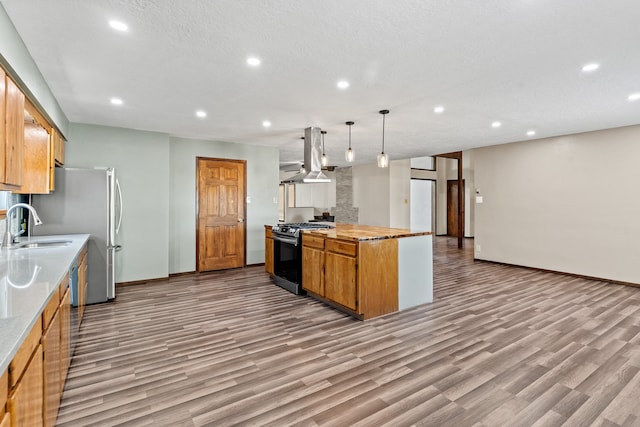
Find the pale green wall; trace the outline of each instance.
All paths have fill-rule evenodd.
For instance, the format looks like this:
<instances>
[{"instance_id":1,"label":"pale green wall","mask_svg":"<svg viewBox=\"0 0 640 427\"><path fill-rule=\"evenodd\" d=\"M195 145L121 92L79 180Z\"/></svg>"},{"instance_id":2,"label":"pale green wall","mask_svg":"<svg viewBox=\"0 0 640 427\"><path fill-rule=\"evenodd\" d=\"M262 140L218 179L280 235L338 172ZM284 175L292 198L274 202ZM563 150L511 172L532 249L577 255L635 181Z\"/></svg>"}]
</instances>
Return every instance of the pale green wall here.
<instances>
[{"instance_id":1,"label":"pale green wall","mask_svg":"<svg viewBox=\"0 0 640 427\"><path fill-rule=\"evenodd\" d=\"M265 147L230 143L171 137L171 189L170 198L171 212L170 225L169 272L174 273L195 271L196 265L196 203L196 157L224 158L247 161L247 195L251 201L247 203L246 222L246 264L264 263L264 224L277 224L278 218L279 153L277 149Z\"/></svg>"},{"instance_id":2,"label":"pale green wall","mask_svg":"<svg viewBox=\"0 0 640 427\"><path fill-rule=\"evenodd\" d=\"M118 260L117 283L165 277L169 274L195 271L196 267L196 157L227 158L247 161L247 195L250 199L246 215L246 264L264 263L264 225L278 223L277 205L279 177L279 155L277 149L239 144L169 137L165 134L102 126L71 123L65 167L91 167L102 166L115 167L123 188L124 216L121 234L117 243L124 245Z\"/></svg>"},{"instance_id":3,"label":"pale green wall","mask_svg":"<svg viewBox=\"0 0 640 427\"><path fill-rule=\"evenodd\" d=\"M170 180L169 167L169 137L165 134L102 126L71 123L69 129L69 138L66 147L65 167L114 167L122 188L123 204L123 216L121 230L115 241L124 247L117 255L116 283L164 277L168 277L169 253L169 184Z\"/></svg>"},{"instance_id":4,"label":"pale green wall","mask_svg":"<svg viewBox=\"0 0 640 427\"><path fill-rule=\"evenodd\" d=\"M4 8L0 4L0 62L10 73L14 79L28 95L44 108L45 112L63 134L68 137L68 130L69 122L36 65L18 33L9 18Z\"/></svg>"}]
</instances>

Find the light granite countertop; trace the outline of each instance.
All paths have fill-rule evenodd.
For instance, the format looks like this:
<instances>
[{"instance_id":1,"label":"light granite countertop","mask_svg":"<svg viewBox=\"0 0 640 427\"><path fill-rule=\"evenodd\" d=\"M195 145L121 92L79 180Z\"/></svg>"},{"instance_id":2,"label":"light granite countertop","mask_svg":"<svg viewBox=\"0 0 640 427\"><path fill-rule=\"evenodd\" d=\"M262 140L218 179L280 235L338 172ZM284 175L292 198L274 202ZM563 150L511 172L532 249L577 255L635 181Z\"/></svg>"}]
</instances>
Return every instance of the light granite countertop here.
<instances>
[{"instance_id":1,"label":"light granite countertop","mask_svg":"<svg viewBox=\"0 0 640 427\"><path fill-rule=\"evenodd\" d=\"M407 229L383 227L352 224L346 224L336 223L335 228L325 229L321 229L301 230L305 233L324 235L327 238L345 240L360 241L375 240L399 238L434 234L429 231L411 230Z\"/></svg>"},{"instance_id":2,"label":"light granite countertop","mask_svg":"<svg viewBox=\"0 0 640 427\"><path fill-rule=\"evenodd\" d=\"M70 266L91 235L85 234L74 234L70 235L42 236L32 237L31 241L60 240L68 240L72 242L65 246L14 249L0 248L0 374L4 372L12 359L35 323L41 319L40 314L56 290L58 285L68 271Z\"/></svg>"}]
</instances>

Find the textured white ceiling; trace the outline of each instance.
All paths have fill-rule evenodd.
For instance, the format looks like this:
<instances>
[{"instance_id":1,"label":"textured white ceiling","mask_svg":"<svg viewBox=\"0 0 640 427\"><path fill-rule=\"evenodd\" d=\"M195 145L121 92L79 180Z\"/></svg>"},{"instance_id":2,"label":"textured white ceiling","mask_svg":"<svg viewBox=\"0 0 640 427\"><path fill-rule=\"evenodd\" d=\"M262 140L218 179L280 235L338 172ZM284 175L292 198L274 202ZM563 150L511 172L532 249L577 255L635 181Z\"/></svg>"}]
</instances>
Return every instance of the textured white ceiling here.
<instances>
[{"instance_id":1,"label":"textured white ceiling","mask_svg":"<svg viewBox=\"0 0 640 427\"><path fill-rule=\"evenodd\" d=\"M0 0L70 121L164 132L179 136L279 147L281 162L301 160L303 128L316 125L326 130L326 149L332 165L343 165L348 133L346 120L353 120L352 143L358 163L373 163L381 144L381 109L390 109L386 124L386 151L393 160L528 139L526 130L535 129L537 138L640 123L640 101L629 102L626 97L640 90L640 0L237 0L183 1L163 0ZM129 32L117 33L108 26L109 19L119 19L129 25ZM580 67L592 61L602 64L598 71L584 75ZM245 63L249 55L261 57L262 65L254 69ZM108 100L116 95L124 100L124 106L113 107ZM352 84L346 91L335 88L340 78ZM197 108L208 111L207 119L195 118ZM441 116L432 112L437 104L447 109ZM273 122L269 130L262 127L263 119ZM497 130L490 126L495 120L503 122Z\"/></svg>"}]
</instances>

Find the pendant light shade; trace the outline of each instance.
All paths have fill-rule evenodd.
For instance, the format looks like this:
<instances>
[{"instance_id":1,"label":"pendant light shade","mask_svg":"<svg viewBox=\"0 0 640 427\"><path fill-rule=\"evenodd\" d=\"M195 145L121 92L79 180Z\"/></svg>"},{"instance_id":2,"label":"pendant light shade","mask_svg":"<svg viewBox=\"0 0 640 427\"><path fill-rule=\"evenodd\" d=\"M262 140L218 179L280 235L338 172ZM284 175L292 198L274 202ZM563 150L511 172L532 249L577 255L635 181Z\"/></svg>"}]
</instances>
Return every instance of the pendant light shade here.
<instances>
[{"instance_id":1,"label":"pendant light shade","mask_svg":"<svg viewBox=\"0 0 640 427\"><path fill-rule=\"evenodd\" d=\"M352 150L351 145L351 126L355 123L352 121L348 121L344 123L349 126L349 144L348 148L345 153L345 160L350 163L354 161L355 159L355 152Z\"/></svg>"},{"instance_id":2,"label":"pendant light shade","mask_svg":"<svg viewBox=\"0 0 640 427\"><path fill-rule=\"evenodd\" d=\"M322 148L321 165L322 167L326 167L328 164L328 158L325 153L325 139L324 137L327 132L327 131L322 130L321 132L322 138Z\"/></svg>"},{"instance_id":3,"label":"pendant light shade","mask_svg":"<svg viewBox=\"0 0 640 427\"><path fill-rule=\"evenodd\" d=\"M384 151L384 147L385 125L385 117L389 112L389 110L380 110L379 113L383 116L382 137L382 151L377 156L377 164L379 168L384 168L388 167L389 163L389 159L388 155Z\"/></svg>"}]
</instances>

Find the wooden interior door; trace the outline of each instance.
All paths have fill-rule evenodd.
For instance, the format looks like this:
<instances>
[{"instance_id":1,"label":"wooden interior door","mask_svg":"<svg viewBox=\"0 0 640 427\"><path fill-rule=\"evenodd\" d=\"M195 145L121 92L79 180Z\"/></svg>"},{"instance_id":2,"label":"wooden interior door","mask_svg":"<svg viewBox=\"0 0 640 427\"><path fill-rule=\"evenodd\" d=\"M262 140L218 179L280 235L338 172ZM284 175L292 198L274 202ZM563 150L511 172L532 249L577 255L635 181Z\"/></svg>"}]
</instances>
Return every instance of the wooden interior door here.
<instances>
[{"instance_id":1,"label":"wooden interior door","mask_svg":"<svg viewBox=\"0 0 640 427\"><path fill-rule=\"evenodd\" d=\"M245 266L245 208L246 178L246 162L236 160L197 158L197 210L198 214L197 229L197 250L198 268L199 272L241 267Z\"/></svg>"},{"instance_id":2,"label":"wooden interior door","mask_svg":"<svg viewBox=\"0 0 640 427\"><path fill-rule=\"evenodd\" d=\"M459 213L458 204L458 180L447 180L447 236L458 237L458 211ZM464 221L464 202L463 204L462 209L463 214L461 220ZM462 183L462 193L464 196L464 180ZM464 222L462 223L463 236L464 234Z\"/></svg>"}]
</instances>

